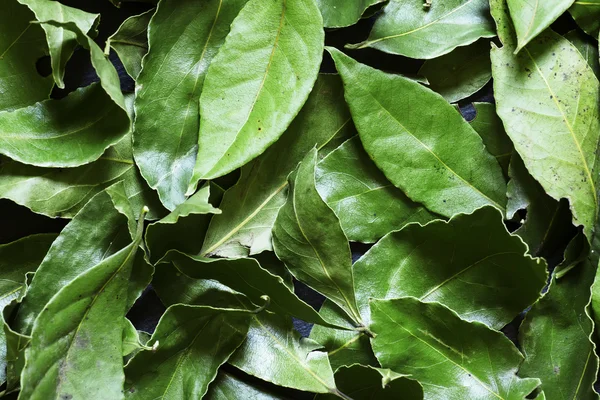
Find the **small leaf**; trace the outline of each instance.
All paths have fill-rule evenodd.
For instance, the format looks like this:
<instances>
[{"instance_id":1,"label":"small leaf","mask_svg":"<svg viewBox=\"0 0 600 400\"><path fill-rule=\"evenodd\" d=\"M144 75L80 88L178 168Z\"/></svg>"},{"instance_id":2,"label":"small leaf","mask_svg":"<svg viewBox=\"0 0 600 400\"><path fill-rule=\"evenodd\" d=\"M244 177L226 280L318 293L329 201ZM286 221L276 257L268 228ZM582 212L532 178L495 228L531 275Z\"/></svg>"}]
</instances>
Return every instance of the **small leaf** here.
<instances>
[{"instance_id":1,"label":"small leaf","mask_svg":"<svg viewBox=\"0 0 600 400\"><path fill-rule=\"evenodd\" d=\"M493 22L489 15L489 5L487 0L455 0L433 1L429 3L431 7L422 7L423 2L415 1L391 0L383 10L383 14L377 19L367 41L354 45L347 45L348 48L360 48L371 47L388 53L402 55L413 58L424 59L432 59L448 53L458 46L464 46L472 43L482 37L495 37L495 31Z\"/></svg>"},{"instance_id":2,"label":"small leaf","mask_svg":"<svg viewBox=\"0 0 600 400\"><path fill-rule=\"evenodd\" d=\"M435 213L448 217L461 212L470 212L484 205L491 204L503 211L505 204L505 184L499 164L485 149L480 138L458 112L439 95L413 81L403 77L382 72L357 62L335 49L328 49L345 84L345 95L365 150L390 181L414 201L419 202ZM469 159L465 158L462 154L469 154ZM405 93L401 97L396 93Z\"/></svg>"},{"instance_id":3,"label":"small leaf","mask_svg":"<svg viewBox=\"0 0 600 400\"><path fill-rule=\"evenodd\" d=\"M321 74L316 81L315 86L303 108L280 139L255 160L242 167L239 182L226 192L219 207L224 212L212 218L202 249L202 254L207 256L232 257L243 257L260 253L266 250L272 251L272 238L271 231L279 209L285 201L288 184L287 177L310 150L316 145L322 154L326 154L338 145L341 141L355 133L349 111L343 100L343 88L341 80L338 76Z\"/></svg>"},{"instance_id":4,"label":"small leaf","mask_svg":"<svg viewBox=\"0 0 600 400\"><path fill-rule=\"evenodd\" d=\"M400 229L405 225L412 222L426 223L436 217L422 206L413 202L400 190L391 184L372 162L364 151L358 137L354 137L343 144L317 164L316 177L316 185L320 195L336 214L345 233L349 240L367 243L372 243L391 231Z\"/></svg>"},{"instance_id":5,"label":"small leaf","mask_svg":"<svg viewBox=\"0 0 600 400\"><path fill-rule=\"evenodd\" d=\"M491 80L491 65L489 54L490 42L487 40L480 40L473 44L465 47L459 47L448 54L425 62L419 71L419 74L425 77L429 83L428 87L443 96L448 102L453 103L468 97L475 93L485 86Z\"/></svg>"},{"instance_id":6,"label":"small leaf","mask_svg":"<svg viewBox=\"0 0 600 400\"><path fill-rule=\"evenodd\" d=\"M198 156L192 180L193 187L199 179L212 179L224 175L245 164L262 153L281 136L305 103L317 77L322 57L324 38L321 16L315 0L276 1L250 0L232 23L231 31L219 52L209 67L200 101L200 114L202 122L200 126Z\"/></svg>"},{"instance_id":7,"label":"small leaf","mask_svg":"<svg viewBox=\"0 0 600 400\"><path fill-rule=\"evenodd\" d=\"M346 0L342 2L335 0L316 0L323 17L323 25L327 28L335 28L346 27L355 24L364 14L368 7L384 2L386 0Z\"/></svg>"},{"instance_id":8,"label":"small leaf","mask_svg":"<svg viewBox=\"0 0 600 400\"><path fill-rule=\"evenodd\" d=\"M170 307L161 318L148 344L157 343L156 350L145 350L137 354L126 367L125 399L148 399L153 398L176 399L200 399L206 394L209 384L215 379L218 369L244 341L248 328L250 314L245 311L231 310L179 304Z\"/></svg>"},{"instance_id":9,"label":"small leaf","mask_svg":"<svg viewBox=\"0 0 600 400\"><path fill-rule=\"evenodd\" d=\"M144 58L142 71L137 78L135 109L137 114L134 126L134 156L143 176L151 187L157 191L165 207L171 210L186 200L185 195L196 159L199 123L198 100L203 89L208 66L224 41L233 20L247 0L212 0L206 1L184 0L166 0L160 2L148 28L149 55Z\"/></svg>"},{"instance_id":10,"label":"small leaf","mask_svg":"<svg viewBox=\"0 0 600 400\"><path fill-rule=\"evenodd\" d=\"M290 189L288 199L279 212L273 230L273 247L278 258L284 262L292 274L299 280L326 296L348 314L355 323L361 325L361 319L357 308L354 291L350 248L346 237L335 214L320 197L315 186L315 168L317 153L314 148L304 159L296 172L289 177Z\"/></svg>"},{"instance_id":11,"label":"small leaf","mask_svg":"<svg viewBox=\"0 0 600 400\"><path fill-rule=\"evenodd\" d=\"M461 319L451 310L438 303L423 303L411 296L392 300L373 300L370 304L373 321L371 327L377 336L371 340L374 351L383 368L389 368L399 373L408 374L421 383L427 399L498 399L502 398L523 399L539 385L539 379L521 379L516 376L517 369L523 358L516 348L502 333L490 329L484 325L476 322L471 323Z\"/></svg>"},{"instance_id":12,"label":"small leaf","mask_svg":"<svg viewBox=\"0 0 600 400\"><path fill-rule=\"evenodd\" d=\"M106 45L106 49L112 48L116 52L130 77L136 80L142 68L142 60L148 51L148 38L147 31L150 20L154 14L154 10L149 10L141 14L132 16L124 21L116 32L107 39Z\"/></svg>"}]
</instances>

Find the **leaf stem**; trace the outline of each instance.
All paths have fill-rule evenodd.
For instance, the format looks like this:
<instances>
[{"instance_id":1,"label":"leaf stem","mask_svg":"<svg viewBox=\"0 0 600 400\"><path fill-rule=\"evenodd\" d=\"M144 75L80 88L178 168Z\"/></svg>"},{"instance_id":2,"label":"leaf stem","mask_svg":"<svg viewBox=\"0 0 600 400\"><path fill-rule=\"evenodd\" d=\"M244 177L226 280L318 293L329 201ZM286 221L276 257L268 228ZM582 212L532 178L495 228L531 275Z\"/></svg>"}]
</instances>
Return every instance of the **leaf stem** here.
<instances>
[{"instance_id":1,"label":"leaf stem","mask_svg":"<svg viewBox=\"0 0 600 400\"><path fill-rule=\"evenodd\" d=\"M346 395L340 391L336 388L331 391L331 395L332 394L341 398L345 400L353 400L352 398Z\"/></svg>"}]
</instances>

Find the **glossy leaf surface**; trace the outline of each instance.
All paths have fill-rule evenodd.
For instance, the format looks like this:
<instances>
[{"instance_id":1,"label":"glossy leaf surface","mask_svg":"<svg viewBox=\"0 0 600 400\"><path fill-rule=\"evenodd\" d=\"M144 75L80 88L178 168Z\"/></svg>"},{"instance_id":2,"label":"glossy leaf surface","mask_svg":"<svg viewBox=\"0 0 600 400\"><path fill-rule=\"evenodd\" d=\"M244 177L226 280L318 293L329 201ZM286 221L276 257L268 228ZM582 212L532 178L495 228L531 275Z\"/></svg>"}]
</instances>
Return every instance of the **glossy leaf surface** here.
<instances>
[{"instance_id":1,"label":"glossy leaf surface","mask_svg":"<svg viewBox=\"0 0 600 400\"><path fill-rule=\"evenodd\" d=\"M326 296L346 312L357 324L361 324L354 293L354 281L352 273L351 254L347 239L334 212L327 205L320 196L315 187L315 172L317 153L314 148L304 159L296 172L290 176L290 191L286 202L279 212L273 231L273 245L277 257L284 262L292 274L299 280Z\"/></svg>"},{"instance_id":2,"label":"glossy leaf surface","mask_svg":"<svg viewBox=\"0 0 600 400\"><path fill-rule=\"evenodd\" d=\"M495 105L490 103L478 103L473 103L476 113L475 118L469 123L473 128L481 137L489 153L493 155L501 166L505 176L508 177L508 173L511 156L514 150L512 142L505 132L502 122L496 113Z\"/></svg>"},{"instance_id":3,"label":"glossy leaf surface","mask_svg":"<svg viewBox=\"0 0 600 400\"><path fill-rule=\"evenodd\" d=\"M207 70L229 31L230 24L247 0L213 0L200 2L192 0L168 0L160 3L148 27L149 56L144 59L142 71L137 79L135 108L136 116L134 127L134 155L142 174L152 188L157 190L164 205L171 210L185 201L185 195L196 159L199 123L198 100L203 89Z\"/></svg>"},{"instance_id":4,"label":"glossy leaf surface","mask_svg":"<svg viewBox=\"0 0 600 400\"><path fill-rule=\"evenodd\" d=\"M489 5L487 0L459 0L431 1L429 7L424 7L422 2L409 2L401 0L391 0L383 10L383 14L376 21L366 41L348 47L355 48L371 47L388 53L402 55L413 58L424 59L435 58L448 53L457 47L470 44L482 37L495 37L495 28L489 14Z\"/></svg>"},{"instance_id":5,"label":"glossy leaf surface","mask_svg":"<svg viewBox=\"0 0 600 400\"><path fill-rule=\"evenodd\" d=\"M436 218L422 206L412 201L400 190L391 184L369 158L363 149L360 138L356 136L343 144L327 156L317 165L316 176L316 186L322 198L335 213L339 219L341 226L349 240L368 243L373 243L390 231L401 229L405 225L412 222L425 223Z\"/></svg>"},{"instance_id":6,"label":"glossy leaf surface","mask_svg":"<svg viewBox=\"0 0 600 400\"><path fill-rule=\"evenodd\" d=\"M567 40L550 30L544 31L517 55L513 54L516 46L505 4L500 0L495 0L491 3L504 47L492 49L492 61L497 111L503 122L508 134L530 173L541 185L548 195L556 199L567 198L570 203L575 225L583 225L587 237L591 238L598 212L596 156L600 134L598 97L599 93L599 83L592 70L576 48ZM518 94L527 92L527 97Z\"/></svg>"},{"instance_id":7,"label":"glossy leaf surface","mask_svg":"<svg viewBox=\"0 0 600 400\"><path fill-rule=\"evenodd\" d=\"M516 376L517 369L522 360L522 356L509 340L501 333L490 329L479 323L470 323L461 319L451 310L437 303L423 303L411 297L389 300L373 300L370 305L373 318L372 329L377 335L372 341L374 351L382 366L404 374L409 374L423 385L426 399L468 398L489 399L526 398L539 384L538 379L522 379Z\"/></svg>"},{"instance_id":8,"label":"glossy leaf surface","mask_svg":"<svg viewBox=\"0 0 600 400\"><path fill-rule=\"evenodd\" d=\"M150 10L144 13L130 17L124 21L116 32L107 39L106 49L111 48L116 52L123 64L127 72L134 80L137 79L142 67L142 60L148 51L148 35L147 31L150 20L154 14L154 10Z\"/></svg>"},{"instance_id":9,"label":"glossy leaf surface","mask_svg":"<svg viewBox=\"0 0 600 400\"><path fill-rule=\"evenodd\" d=\"M285 201L288 184L287 177L310 150L316 145L322 154L328 152L330 146L335 146L355 132L348 109L343 100L343 87L339 76L321 74L317 80L315 86L303 108L280 139L255 160L242 168L239 182L226 192L219 207L224 212L212 219L201 253L208 256L237 257L257 254L266 250L272 250L271 232L278 210Z\"/></svg>"},{"instance_id":10,"label":"glossy leaf surface","mask_svg":"<svg viewBox=\"0 0 600 400\"><path fill-rule=\"evenodd\" d=\"M588 34L595 38L597 38L600 25L600 0L576 0L569 10L570 13L580 27Z\"/></svg>"},{"instance_id":11,"label":"glossy leaf surface","mask_svg":"<svg viewBox=\"0 0 600 400\"><path fill-rule=\"evenodd\" d=\"M159 343L156 350L146 350L138 353L126 368L125 398L129 399L170 398L188 399L202 398L206 393L209 385L215 378L219 367L223 364L245 339L249 323L249 313L244 311L228 310L179 304L170 307L161 318L156 330L150 339L150 343Z\"/></svg>"},{"instance_id":12,"label":"glossy leaf surface","mask_svg":"<svg viewBox=\"0 0 600 400\"><path fill-rule=\"evenodd\" d=\"M428 87L443 96L448 102L453 103L470 96L484 87L491 78L491 65L489 55L490 42L487 40L480 40L469 46L457 48L448 54L425 62L419 71L419 74L425 77L429 83Z\"/></svg>"},{"instance_id":13,"label":"glossy leaf surface","mask_svg":"<svg viewBox=\"0 0 600 400\"><path fill-rule=\"evenodd\" d=\"M350 0L342 2L334 0L316 0L323 18L323 25L327 28L336 28L349 26L356 23L370 6L383 2L384 0Z\"/></svg>"},{"instance_id":14,"label":"glossy leaf surface","mask_svg":"<svg viewBox=\"0 0 600 400\"><path fill-rule=\"evenodd\" d=\"M321 16L315 0L275 1L250 0L235 19L223 46L209 67L200 101L200 114L202 122L200 126L197 162L194 171L193 184L200 179L211 179L224 175L245 164L262 153L281 136L305 103L317 77L322 57L324 38Z\"/></svg>"},{"instance_id":15,"label":"glossy leaf surface","mask_svg":"<svg viewBox=\"0 0 600 400\"><path fill-rule=\"evenodd\" d=\"M228 371L226 372L221 370L214 381L211 385L209 391L205 397L206 400L237 400L240 393L244 393L245 398L253 400L266 400L287 399L287 390L272 385L268 385L264 382L253 379L242 372L238 372L234 375Z\"/></svg>"},{"instance_id":16,"label":"glossy leaf surface","mask_svg":"<svg viewBox=\"0 0 600 400\"><path fill-rule=\"evenodd\" d=\"M328 48L334 59L337 68L345 84L345 95L365 150L392 183L401 189L414 201L422 203L431 211L447 217L459 212L470 212L484 205L490 204L502 210L505 206L505 185L501 170L496 160L486 151L480 138L456 110L439 95L415 82L401 76L388 74L358 63L337 50ZM471 155L468 162L455 148ZM396 93L405 93L400 98Z\"/></svg>"}]
</instances>

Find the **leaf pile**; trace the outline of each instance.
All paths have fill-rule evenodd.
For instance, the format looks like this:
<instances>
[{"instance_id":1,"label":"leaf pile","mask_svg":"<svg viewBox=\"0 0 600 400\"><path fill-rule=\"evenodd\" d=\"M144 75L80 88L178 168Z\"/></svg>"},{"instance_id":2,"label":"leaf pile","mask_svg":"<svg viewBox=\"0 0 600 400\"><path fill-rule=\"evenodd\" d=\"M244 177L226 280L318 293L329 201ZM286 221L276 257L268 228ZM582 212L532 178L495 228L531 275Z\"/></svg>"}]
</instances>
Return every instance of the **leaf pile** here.
<instances>
[{"instance_id":1,"label":"leaf pile","mask_svg":"<svg viewBox=\"0 0 600 400\"><path fill-rule=\"evenodd\" d=\"M130 3L96 0L106 12L93 13L97 6L51 0L4 0L0 6L0 196L44 217L65 221L60 233L41 233L34 224L27 229L34 234L0 245L0 374L2 398L26 400L225 399L598 399L594 386L599 369L595 323L600 315L600 284L596 283L600 248L600 97L598 46L600 2L591 0L164 0ZM95 77L81 88L76 76L86 62ZM110 30L104 20L117 12L120 6L120 28ZM146 305L156 294L158 311Z\"/></svg>"}]
</instances>

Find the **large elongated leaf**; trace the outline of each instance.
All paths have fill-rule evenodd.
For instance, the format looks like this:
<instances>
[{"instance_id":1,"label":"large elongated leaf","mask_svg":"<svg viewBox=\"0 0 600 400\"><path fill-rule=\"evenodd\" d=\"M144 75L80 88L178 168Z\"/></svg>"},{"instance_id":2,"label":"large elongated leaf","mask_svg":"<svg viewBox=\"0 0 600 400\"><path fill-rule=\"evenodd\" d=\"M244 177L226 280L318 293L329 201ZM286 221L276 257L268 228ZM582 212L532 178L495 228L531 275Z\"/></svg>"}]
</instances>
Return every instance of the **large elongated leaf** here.
<instances>
[{"instance_id":1,"label":"large elongated leaf","mask_svg":"<svg viewBox=\"0 0 600 400\"><path fill-rule=\"evenodd\" d=\"M365 150L392 183L401 189L414 201L422 203L431 211L449 217L460 212L470 212L484 205L490 204L504 211L506 185L497 161L486 151L480 138L458 112L439 95L415 82L401 76L388 74L358 63L337 50L328 48L334 59L338 70L345 84L345 95ZM461 154L469 154L468 160Z\"/></svg>"},{"instance_id":2,"label":"large elongated leaf","mask_svg":"<svg viewBox=\"0 0 600 400\"><path fill-rule=\"evenodd\" d=\"M329 28L336 28L349 26L355 24L362 16L368 7L382 2L386 0L348 0L341 2L337 0L316 0L323 17L323 26Z\"/></svg>"},{"instance_id":3,"label":"large elongated leaf","mask_svg":"<svg viewBox=\"0 0 600 400\"><path fill-rule=\"evenodd\" d=\"M598 102L599 86L598 80L577 49L567 40L550 30L545 31L532 41L517 55L512 54L516 47L505 2L500 0L492 0L492 11L499 27L499 34L504 46L492 49L492 62L497 110L516 149L530 173L542 186L548 195L558 200L565 197L569 200L576 225L583 225L585 234L591 239L595 222L598 218L597 173L596 153L600 136L600 127L598 116L600 111Z\"/></svg>"},{"instance_id":4,"label":"large elongated leaf","mask_svg":"<svg viewBox=\"0 0 600 400\"><path fill-rule=\"evenodd\" d=\"M518 52L539 34L548 27L573 4L573 0L561 0L550 2L545 1L507 0L508 5L518 41L517 47L514 52Z\"/></svg>"},{"instance_id":5,"label":"large elongated leaf","mask_svg":"<svg viewBox=\"0 0 600 400\"><path fill-rule=\"evenodd\" d=\"M355 400L369 400L373 399L384 400L395 400L399 399L414 400L418 400L423 399L423 389L418 382L388 369L384 369L364 366L356 364L349 367L341 367L335 374L335 379L338 389ZM317 395L314 400L319 400L328 399L332 400L336 397L328 394L326 395Z\"/></svg>"},{"instance_id":6,"label":"large elongated leaf","mask_svg":"<svg viewBox=\"0 0 600 400\"><path fill-rule=\"evenodd\" d=\"M471 323L462 320L451 310L437 303L423 303L412 297L390 300L373 300L370 305L373 318L372 330L378 335L372 341L373 349L382 366L404 374L409 374L423 385L426 398L431 399L523 399L539 385L539 379L522 379L516 376L517 369L523 358L516 348L503 334L477 322Z\"/></svg>"},{"instance_id":7,"label":"large elongated leaf","mask_svg":"<svg viewBox=\"0 0 600 400\"><path fill-rule=\"evenodd\" d=\"M326 353L318 350L321 346L310 339L300 338L299 334L293 327L291 319L274 314L264 312L253 316L248 333L248 338L233 355L229 361L232 365L253 376L280 386L318 393L337 393L333 375ZM269 354L269 362L265 363L263 354Z\"/></svg>"},{"instance_id":8,"label":"large elongated leaf","mask_svg":"<svg viewBox=\"0 0 600 400\"><path fill-rule=\"evenodd\" d=\"M12 110L30 105L48 98L53 83L51 77L43 77L37 72L36 65L38 59L48 54L48 47L46 43L43 29L39 25L30 23L36 17L26 6L19 4L17 0L7 0L2 2L2 13L0 13L0 111Z\"/></svg>"},{"instance_id":9,"label":"large elongated leaf","mask_svg":"<svg viewBox=\"0 0 600 400\"><path fill-rule=\"evenodd\" d=\"M278 258L283 261L295 277L326 296L346 312L355 323L361 324L354 293L351 257L348 241L335 214L320 197L315 186L315 170L317 153L314 148L303 160L296 173L290 176L290 191L287 202L280 210L273 231L273 245Z\"/></svg>"},{"instance_id":10,"label":"large elongated leaf","mask_svg":"<svg viewBox=\"0 0 600 400\"><path fill-rule=\"evenodd\" d=\"M75 24L85 35L97 26L99 21L99 14L94 14L83 11L77 8L66 6L57 1L37 0L17 0L22 4L27 5L31 11L35 14L37 21L42 22L53 20L63 23L71 22ZM51 59L52 75L56 84L60 88L64 88L64 81L63 81L66 65L77 45L77 34L63 27L46 24L41 24L45 32Z\"/></svg>"},{"instance_id":11,"label":"large elongated leaf","mask_svg":"<svg viewBox=\"0 0 600 400\"><path fill-rule=\"evenodd\" d=\"M314 0L278 0L274 1L250 0L235 19L223 46L209 68L200 102L201 121L199 137L198 157L192 181L193 186L199 179L209 179L224 175L245 164L265 151L267 147L277 140L289 125L307 99L317 77L322 57L324 38L321 15Z\"/></svg>"},{"instance_id":12,"label":"large elongated leaf","mask_svg":"<svg viewBox=\"0 0 600 400\"><path fill-rule=\"evenodd\" d=\"M262 155L242 168L239 182L226 192L219 207L224 212L212 219L202 249L202 254L226 257L237 257L256 254L266 250L272 250L271 232L278 210L285 201L287 186L287 176L293 171L309 150L316 146L324 153L341 138L346 138L355 132L348 109L343 100L343 87L339 76L321 74L317 80L315 86L302 110L279 140Z\"/></svg>"},{"instance_id":13,"label":"large elongated leaf","mask_svg":"<svg viewBox=\"0 0 600 400\"><path fill-rule=\"evenodd\" d=\"M363 149L359 137L354 137L343 144L327 156L317 165L316 176L316 183L317 189L327 204L335 212L346 235L350 240L368 243L374 242L389 232L398 229L411 222L425 223L436 217L422 206L410 200L404 193L389 182L373 163Z\"/></svg>"},{"instance_id":14,"label":"large elongated leaf","mask_svg":"<svg viewBox=\"0 0 600 400\"><path fill-rule=\"evenodd\" d=\"M135 80L138 76L142 68L142 60L148 51L148 27L150 20L154 14L154 10L149 10L141 14L132 16L125 20L116 32L107 39L105 53L109 52L109 48L114 49L129 75Z\"/></svg>"},{"instance_id":15,"label":"large elongated leaf","mask_svg":"<svg viewBox=\"0 0 600 400\"><path fill-rule=\"evenodd\" d=\"M30 334L35 319L54 295L65 285L125 247L131 240L128 230L127 218L116 210L113 200L107 192L103 191L86 204L68 225L63 230L51 247L41 264L21 305L16 322L17 331L26 334Z\"/></svg>"},{"instance_id":16,"label":"large elongated leaf","mask_svg":"<svg viewBox=\"0 0 600 400\"><path fill-rule=\"evenodd\" d=\"M193 306L180 304L170 307L161 318L149 343L159 343L156 350L145 350L135 356L126 369L125 397L129 399L148 399L152 398L177 399L201 399L206 393L209 385L216 377L218 368L226 361L245 339L249 324L250 314L246 311L228 310L202 306Z\"/></svg>"},{"instance_id":17,"label":"large elongated leaf","mask_svg":"<svg viewBox=\"0 0 600 400\"><path fill-rule=\"evenodd\" d=\"M155 193L150 190L141 176L134 163L132 151L131 135L127 135L115 145L111 147L96 161L79 167L66 169L56 169L37 167L21 163L4 158L0 165L0 197L9 199L38 213L53 217L71 218L95 195L116 182L123 181L128 198L134 205L137 213L145 204L151 209L146 218L155 219L163 214L163 209Z\"/></svg>"},{"instance_id":18,"label":"large elongated leaf","mask_svg":"<svg viewBox=\"0 0 600 400\"><path fill-rule=\"evenodd\" d=\"M347 46L351 48L360 48L371 47L392 54L398 54L413 58L428 59L438 57L451 51L458 46L463 46L474 42L481 37L492 37L496 35L493 23L489 15L489 5L487 0L457 0L431 1L429 7L424 7L422 2L415 1L391 0L384 9L382 14L377 20L367 40L356 45Z\"/></svg>"},{"instance_id":19,"label":"large elongated leaf","mask_svg":"<svg viewBox=\"0 0 600 400\"><path fill-rule=\"evenodd\" d=\"M256 260L247 258L234 260L228 259L217 260L185 255L176 251L172 251L162 260L166 262L172 262L180 272L192 278L216 280L236 291L244 294L256 304L262 304L261 296L266 295L271 299L269 309L276 313L292 315L305 321L335 327L337 326L327 322L312 308L297 297L281 277L275 275L260 266ZM160 264L157 268L161 268Z\"/></svg>"},{"instance_id":20,"label":"large elongated leaf","mask_svg":"<svg viewBox=\"0 0 600 400\"><path fill-rule=\"evenodd\" d=\"M448 102L453 103L463 99L475 93L485 86L491 78L491 65L489 55L490 42L487 40L480 40L469 46L457 48L448 54L425 62L419 71L419 74L425 77L429 83L429 88L441 94Z\"/></svg>"},{"instance_id":21,"label":"large elongated leaf","mask_svg":"<svg viewBox=\"0 0 600 400\"><path fill-rule=\"evenodd\" d=\"M594 282L595 266L589 261L585 261L560 279L553 278L549 290L541 300L535 304L528 313L519 331L519 339L526 359L518 372L520 376L541 378L542 383L541 387L550 399L597 399L598 395L593 388L598 369L598 360L592 338L594 327L589 314L590 286Z\"/></svg>"},{"instance_id":22,"label":"large elongated leaf","mask_svg":"<svg viewBox=\"0 0 600 400\"><path fill-rule=\"evenodd\" d=\"M207 69L229 31L230 24L247 0L213 0L200 2L193 0L167 0L160 3L148 27L149 52L143 63L143 68L137 80L135 109L136 117L134 128L134 154L142 174L152 188L156 189L164 205L171 210L183 203L196 158L199 125L198 100L203 89Z\"/></svg>"},{"instance_id":23,"label":"large elongated leaf","mask_svg":"<svg viewBox=\"0 0 600 400\"><path fill-rule=\"evenodd\" d=\"M576 0L571 7L569 11L579 26L587 33L593 37L597 38L600 25L600 0Z\"/></svg>"},{"instance_id":24,"label":"large elongated leaf","mask_svg":"<svg viewBox=\"0 0 600 400\"><path fill-rule=\"evenodd\" d=\"M125 316L128 298L128 283L142 236L144 218L141 216L135 240L130 244L77 277L58 292L47 304L36 319L33 326L31 343L26 352L26 363L22 375L22 386L19 398L36 399L60 398L113 399L123 399L122 329L114 329L115 325L121 327Z\"/></svg>"},{"instance_id":25,"label":"large elongated leaf","mask_svg":"<svg viewBox=\"0 0 600 400\"><path fill-rule=\"evenodd\" d=\"M481 322L495 329L500 329L511 321L518 313L537 300L546 282L546 266L544 262L525 255L528 247L516 236L512 235L506 230L499 211L487 206L469 215L457 215L448 222L435 221L423 227L413 224L397 232L390 233L369 250L354 266L357 300L364 320L369 321L368 298L390 299L408 296L416 297L425 302L438 302L452 309L465 320Z\"/></svg>"}]
</instances>

